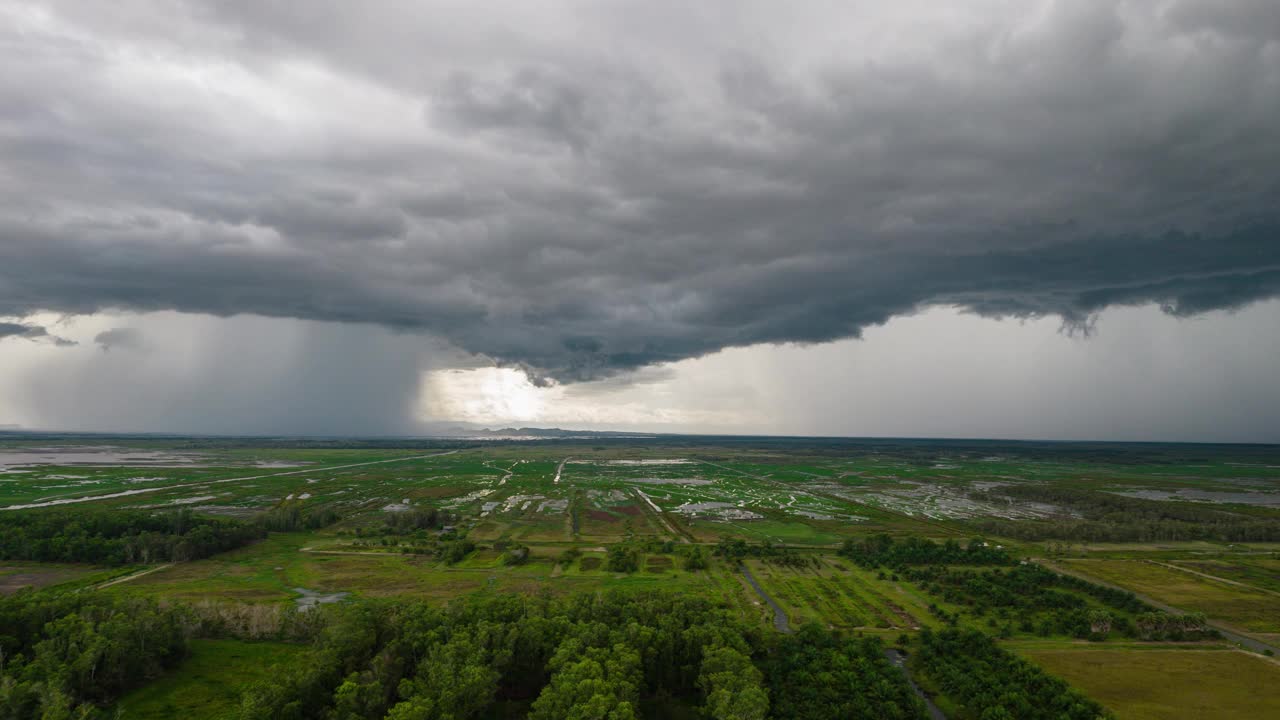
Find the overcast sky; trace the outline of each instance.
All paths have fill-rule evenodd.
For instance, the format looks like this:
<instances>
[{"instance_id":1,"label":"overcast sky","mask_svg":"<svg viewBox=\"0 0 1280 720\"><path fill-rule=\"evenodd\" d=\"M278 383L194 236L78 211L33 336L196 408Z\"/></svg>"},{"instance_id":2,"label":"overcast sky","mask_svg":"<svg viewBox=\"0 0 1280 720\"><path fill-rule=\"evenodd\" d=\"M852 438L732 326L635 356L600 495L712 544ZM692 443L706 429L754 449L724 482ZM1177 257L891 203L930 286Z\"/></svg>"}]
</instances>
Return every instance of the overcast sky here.
<instances>
[{"instance_id":1,"label":"overcast sky","mask_svg":"<svg viewBox=\"0 0 1280 720\"><path fill-rule=\"evenodd\" d=\"M865 2L221 2L121 0L109 3L0 1L0 426L247 433L417 433L446 421L706 432L1280 441L1280 189L1280 4L1272 0Z\"/></svg>"}]
</instances>

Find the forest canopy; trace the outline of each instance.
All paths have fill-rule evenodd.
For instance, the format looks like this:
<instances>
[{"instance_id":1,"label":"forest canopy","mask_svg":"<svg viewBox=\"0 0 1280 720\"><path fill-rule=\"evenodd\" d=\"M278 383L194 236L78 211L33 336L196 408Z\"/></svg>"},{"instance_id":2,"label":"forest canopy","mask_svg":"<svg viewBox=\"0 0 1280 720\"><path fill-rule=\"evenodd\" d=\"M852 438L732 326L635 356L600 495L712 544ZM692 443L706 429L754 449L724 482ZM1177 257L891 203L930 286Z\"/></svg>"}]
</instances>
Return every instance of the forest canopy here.
<instances>
[{"instance_id":1,"label":"forest canopy","mask_svg":"<svg viewBox=\"0 0 1280 720\"><path fill-rule=\"evenodd\" d=\"M6 514L0 524L0 560L16 560L50 562L76 562L113 565L195 560L235 548L265 537L268 530L260 523L198 517L186 509L160 513L137 510L109 509L53 510Z\"/></svg>"}]
</instances>

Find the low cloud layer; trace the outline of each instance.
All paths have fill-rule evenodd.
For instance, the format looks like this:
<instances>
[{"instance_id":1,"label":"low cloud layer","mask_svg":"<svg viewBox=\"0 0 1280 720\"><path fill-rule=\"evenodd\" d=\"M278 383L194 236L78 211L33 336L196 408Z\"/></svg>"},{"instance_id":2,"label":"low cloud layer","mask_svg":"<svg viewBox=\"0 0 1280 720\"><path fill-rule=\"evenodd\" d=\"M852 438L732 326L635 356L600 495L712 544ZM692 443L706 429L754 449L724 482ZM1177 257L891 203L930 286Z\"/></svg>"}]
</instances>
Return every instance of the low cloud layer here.
<instances>
[{"instance_id":1,"label":"low cloud layer","mask_svg":"<svg viewBox=\"0 0 1280 720\"><path fill-rule=\"evenodd\" d=\"M144 338L142 332L135 328L119 327L105 330L96 334L93 342L106 352L116 348L130 350L141 349L144 345Z\"/></svg>"},{"instance_id":2,"label":"low cloud layer","mask_svg":"<svg viewBox=\"0 0 1280 720\"><path fill-rule=\"evenodd\" d=\"M65 330L81 342L78 348L59 349L46 343L0 343L0 423L15 423L32 429L175 432L230 434L384 435L422 433L425 416L418 389L424 374L441 367L464 367L467 360L423 339L368 324L341 324L242 316L226 319L175 313L158 313L143 315L78 317Z\"/></svg>"},{"instance_id":3,"label":"low cloud layer","mask_svg":"<svg viewBox=\"0 0 1280 720\"><path fill-rule=\"evenodd\" d=\"M72 346L78 344L73 341L58 336L51 333L43 326L28 323L8 322L0 321L0 340L7 338L22 338L35 341L46 341L58 346Z\"/></svg>"},{"instance_id":4,"label":"low cloud layer","mask_svg":"<svg viewBox=\"0 0 1280 720\"><path fill-rule=\"evenodd\" d=\"M1077 327L1108 306L1157 303L1176 316L1242 306L1280 293L1280 6L1271 0L1128 2L991 0L954 7L922 2L815 5L614 3L414 4L127 2L0 2L0 316L159 310L365 323L426 333L537 377L575 382L753 343L833 341L932 305L951 305L989 316L1058 316Z\"/></svg>"}]
</instances>

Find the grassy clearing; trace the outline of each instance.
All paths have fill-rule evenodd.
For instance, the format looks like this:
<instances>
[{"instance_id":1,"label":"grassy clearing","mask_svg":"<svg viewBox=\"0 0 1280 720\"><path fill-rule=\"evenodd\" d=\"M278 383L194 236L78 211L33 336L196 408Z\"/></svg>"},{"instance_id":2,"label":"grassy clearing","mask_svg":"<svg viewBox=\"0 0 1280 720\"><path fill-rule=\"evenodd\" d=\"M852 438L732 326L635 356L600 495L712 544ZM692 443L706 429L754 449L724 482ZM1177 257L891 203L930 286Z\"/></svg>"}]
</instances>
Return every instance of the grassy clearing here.
<instances>
[{"instance_id":1,"label":"grassy clearing","mask_svg":"<svg viewBox=\"0 0 1280 720\"><path fill-rule=\"evenodd\" d=\"M1051 547L1065 546L1068 555L1101 559L1138 557L1158 559L1183 557L1188 552L1200 554L1217 554L1228 552L1231 546L1225 543L1202 541L1168 542L1092 543L1065 543L1057 541L1046 541L1037 543L1036 554L1052 555Z\"/></svg>"},{"instance_id":2,"label":"grassy clearing","mask_svg":"<svg viewBox=\"0 0 1280 720\"><path fill-rule=\"evenodd\" d=\"M708 584L704 591L715 597L721 598L744 619L753 619L764 625L772 622L772 610L766 607L755 591L747 586L741 572L736 568L720 563L713 563L708 570L698 575Z\"/></svg>"},{"instance_id":3,"label":"grassy clearing","mask_svg":"<svg viewBox=\"0 0 1280 720\"><path fill-rule=\"evenodd\" d=\"M747 560L748 564L757 580L785 611L794 624L812 621L835 627L866 630L913 629L929 622L928 603L899 583L878 580L874 575L860 570L841 569L829 562L818 569L810 568L799 569L767 564L756 560Z\"/></svg>"},{"instance_id":4,"label":"grassy clearing","mask_svg":"<svg viewBox=\"0 0 1280 720\"><path fill-rule=\"evenodd\" d=\"M139 568L131 566L104 568L89 565L8 561L0 561L0 595L12 594L27 589L40 589L57 587L63 590L69 590L93 585L134 572Z\"/></svg>"},{"instance_id":5,"label":"grassy clearing","mask_svg":"<svg viewBox=\"0 0 1280 720\"><path fill-rule=\"evenodd\" d=\"M1198 572L1242 583L1258 588L1280 593L1280 558L1239 557L1209 560L1179 560L1172 563L1177 566Z\"/></svg>"},{"instance_id":6,"label":"grassy clearing","mask_svg":"<svg viewBox=\"0 0 1280 720\"><path fill-rule=\"evenodd\" d=\"M833 545L842 541L843 536L819 527L819 522L808 523L796 521L763 520L740 524L741 528L748 530L753 534L762 539L766 538L784 544L811 545Z\"/></svg>"},{"instance_id":7,"label":"grassy clearing","mask_svg":"<svg viewBox=\"0 0 1280 720\"><path fill-rule=\"evenodd\" d=\"M349 592L356 597L381 597L407 595L442 602L465 593L483 589L531 593L543 588L554 594L605 589L683 589L706 592L706 582L693 573L679 569L671 557L654 555L646 557L641 572L629 575L602 572L602 554L589 552L577 565L557 571L553 559L560 550L535 546L529 563L512 567L503 566L500 553L486 549L477 551L456 566L446 566L426 557L369 551L306 552L303 548L323 547L333 536L318 534L274 534L261 543L209 559L180 564L110 588L111 592L135 593L194 602L209 599L258 603L290 602L299 595L293 589L299 587L320 592Z\"/></svg>"},{"instance_id":8,"label":"grassy clearing","mask_svg":"<svg viewBox=\"0 0 1280 720\"><path fill-rule=\"evenodd\" d=\"M1280 596L1208 579L1170 568L1136 560L1090 560L1063 561L1065 566L1099 579L1128 589L1180 609L1204 612L1210 619L1224 622L1247 631L1266 633L1280 632Z\"/></svg>"},{"instance_id":9,"label":"grassy clearing","mask_svg":"<svg viewBox=\"0 0 1280 720\"><path fill-rule=\"evenodd\" d=\"M1280 664L1237 651L1172 648L1114 648L1013 649L1077 687L1115 712L1120 720L1183 720L1199 718L1219 720L1251 720L1268 717L1280 717Z\"/></svg>"},{"instance_id":10,"label":"grassy clearing","mask_svg":"<svg viewBox=\"0 0 1280 720\"><path fill-rule=\"evenodd\" d=\"M190 720L219 720L235 718L243 689L267 675L271 666L288 662L304 650L303 646L278 643L225 640L194 640L191 647L193 653L174 671L124 697L116 707L124 720L168 720L175 717Z\"/></svg>"}]
</instances>

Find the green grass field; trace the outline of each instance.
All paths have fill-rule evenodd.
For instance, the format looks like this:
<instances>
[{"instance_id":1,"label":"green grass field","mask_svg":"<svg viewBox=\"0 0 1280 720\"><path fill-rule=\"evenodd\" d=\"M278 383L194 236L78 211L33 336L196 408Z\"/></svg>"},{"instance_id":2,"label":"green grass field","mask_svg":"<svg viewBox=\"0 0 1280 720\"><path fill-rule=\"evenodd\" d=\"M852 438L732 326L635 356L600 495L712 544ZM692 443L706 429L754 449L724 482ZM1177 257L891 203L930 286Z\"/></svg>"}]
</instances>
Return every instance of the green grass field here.
<instances>
[{"instance_id":1,"label":"green grass field","mask_svg":"<svg viewBox=\"0 0 1280 720\"><path fill-rule=\"evenodd\" d=\"M1021 654L1080 689L1113 711L1120 720L1255 720L1280 716L1280 663L1238 651L1189 649L1072 647L1057 649L1019 649Z\"/></svg>"},{"instance_id":2,"label":"green grass field","mask_svg":"<svg viewBox=\"0 0 1280 720\"><path fill-rule=\"evenodd\" d=\"M0 561L0 596L26 590L55 589L61 591L74 590L100 584L130 574L139 568L131 566L105 568L86 565L8 561Z\"/></svg>"},{"instance_id":3,"label":"green grass field","mask_svg":"<svg viewBox=\"0 0 1280 720\"><path fill-rule=\"evenodd\" d=\"M1239 556L1228 559L1196 560L1177 560L1171 564L1208 575L1245 584L1260 589L1280 593L1280 557L1260 557Z\"/></svg>"},{"instance_id":4,"label":"green grass field","mask_svg":"<svg viewBox=\"0 0 1280 720\"><path fill-rule=\"evenodd\" d=\"M1089 560L1062 561L1064 566L1112 584L1120 586L1183 610L1204 612L1211 620L1217 620L1247 631L1259 633L1280 633L1280 596L1249 588L1215 581L1163 566L1137 560Z\"/></svg>"},{"instance_id":5,"label":"green grass field","mask_svg":"<svg viewBox=\"0 0 1280 720\"><path fill-rule=\"evenodd\" d=\"M191 646L191 655L175 670L122 698L116 708L122 720L223 720L235 717L242 691L251 684L264 678L273 665L286 664L304 650L304 646L269 642L244 642L232 640L194 640Z\"/></svg>"},{"instance_id":6,"label":"green grass field","mask_svg":"<svg viewBox=\"0 0 1280 720\"><path fill-rule=\"evenodd\" d=\"M185 601L220 600L259 603L289 602L299 597L293 589L299 587L323 593L348 592L357 597L379 597L403 595L442 601L466 592L481 590L532 592L544 589L555 594L606 589L684 589L705 592L707 585L700 573L681 570L671 558L651 556L642 560L642 570L648 566L660 571L622 575L599 570L585 571L577 566L558 569L552 561L561 549L531 546L531 559L527 564L508 568L501 563L499 553L482 549L455 566L447 566L425 557L364 550L312 551L311 547L333 539L331 535L300 533L281 533L248 547L202 560L179 564L109 588L113 592L142 594Z\"/></svg>"}]
</instances>

